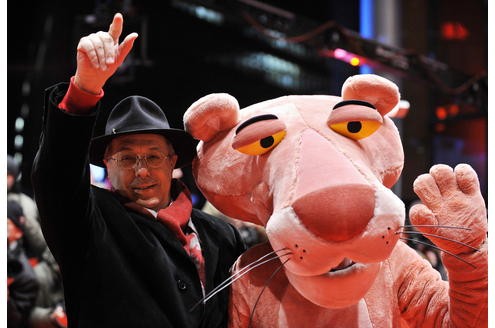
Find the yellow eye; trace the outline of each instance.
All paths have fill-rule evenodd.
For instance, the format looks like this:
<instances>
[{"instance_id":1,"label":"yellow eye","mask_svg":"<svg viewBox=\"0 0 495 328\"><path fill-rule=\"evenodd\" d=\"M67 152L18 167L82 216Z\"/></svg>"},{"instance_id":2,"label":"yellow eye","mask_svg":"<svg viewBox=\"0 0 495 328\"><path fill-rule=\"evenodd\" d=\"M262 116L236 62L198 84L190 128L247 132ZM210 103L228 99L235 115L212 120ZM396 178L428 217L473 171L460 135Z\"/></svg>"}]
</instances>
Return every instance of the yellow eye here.
<instances>
[{"instance_id":1,"label":"yellow eye","mask_svg":"<svg viewBox=\"0 0 495 328\"><path fill-rule=\"evenodd\" d=\"M362 139L371 135L381 126L381 122L375 121L368 121L365 120L361 121L346 121L334 124L330 124L330 128L340 134L350 138L356 140Z\"/></svg>"},{"instance_id":2,"label":"yellow eye","mask_svg":"<svg viewBox=\"0 0 495 328\"><path fill-rule=\"evenodd\" d=\"M235 148L236 150L245 154L252 155L259 155L263 154L267 152L279 144L286 134L286 130L283 130L278 132L241 147Z\"/></svg>"}]
</instances>

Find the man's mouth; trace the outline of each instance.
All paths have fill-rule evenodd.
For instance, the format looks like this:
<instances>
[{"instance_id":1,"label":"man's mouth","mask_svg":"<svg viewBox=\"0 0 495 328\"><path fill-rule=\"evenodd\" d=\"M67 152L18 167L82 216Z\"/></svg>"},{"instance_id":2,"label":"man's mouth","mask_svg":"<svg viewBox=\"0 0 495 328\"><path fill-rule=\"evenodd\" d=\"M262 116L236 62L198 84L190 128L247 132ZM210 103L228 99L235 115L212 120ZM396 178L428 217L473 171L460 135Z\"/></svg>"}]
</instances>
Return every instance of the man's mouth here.
<instances>
[{"instance_id":1,"label":"man's mouth","mask_svg":"<svg viewBox=\"0 0 495 328\"><path fill-rule=\"evenodd\" d=\"M135 193L140 193L149 190L153 189L156 185L157 184L151 184L149 185L137 186L132 188Z\"/></svg>"}]
</instances>

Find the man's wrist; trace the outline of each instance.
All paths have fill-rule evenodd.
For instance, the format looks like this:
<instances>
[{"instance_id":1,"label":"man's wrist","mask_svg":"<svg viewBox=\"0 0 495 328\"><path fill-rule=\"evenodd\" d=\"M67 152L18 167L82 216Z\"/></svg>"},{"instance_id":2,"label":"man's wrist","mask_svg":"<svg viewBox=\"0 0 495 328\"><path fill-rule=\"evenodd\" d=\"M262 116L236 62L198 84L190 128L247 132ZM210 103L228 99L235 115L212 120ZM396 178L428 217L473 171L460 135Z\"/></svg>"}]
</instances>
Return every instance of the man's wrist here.
<instances>
[{"instance_id":1,"label":"man's wrist","mask_svg":"<svg viewBox=\"0 0 495 328\"><path fill-rule=\"evenodd\" d=\"M76 71L76 74L72 77L71 82L80 90L86 93L91 94L96 96L100 94L102 89L102 88L103 87L99 86L84 84L80 83L80 80L78 75Z\"/></svg>"},{"instance_id":2,"label":"man's wrist","mask_svg":"<svg viewBox=\"0 0 495 328\"><path fill-rule=\"evenodd\" d=\"M85 91L78 87L74 81L75 77L71 77L69 87L63 99L59 104L59 108L68 112L76 114L88 114L96 105L100 101L104 94L104 92L101 88L99 94L95 94Z\"/></svg>"}]
</instances>

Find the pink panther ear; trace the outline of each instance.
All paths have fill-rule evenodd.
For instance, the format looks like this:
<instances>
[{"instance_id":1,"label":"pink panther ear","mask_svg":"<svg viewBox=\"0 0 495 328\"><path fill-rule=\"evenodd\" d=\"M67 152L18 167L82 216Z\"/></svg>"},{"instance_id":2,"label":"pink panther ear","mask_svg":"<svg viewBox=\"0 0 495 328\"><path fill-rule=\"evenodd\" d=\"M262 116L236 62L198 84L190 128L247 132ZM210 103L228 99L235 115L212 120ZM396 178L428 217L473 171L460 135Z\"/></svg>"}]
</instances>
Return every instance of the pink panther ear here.
<instances>
[{"instance_id":1,"label":"pink panther ear","mask_svg":"<svg viewBox=\"0 0 495 328\"><path fill-rule=\"evenodd\" d=\"M362 74L349 77L344 83L342 87L342 96L343 100L360 100L368 102L375 106L379 113L383 116L389 112L398 105L400 98L400 93L396 84L389 80L374 74Z\"/></svg>"},{"instance_id":2,"label":"pink panther ear","mask_svg":"<svg viewBox=\"0 0 495 328\"><path fill-rule=\"evenodd\" d=\"M224 93L214 93L202 97L191 105L184 114L183 118L185 129L188 132L196 139L206 142L212 139L217 133L231 128L237 124L239 120L239 105L237 99L228 94Z\"/></svg>"}]
</instances>

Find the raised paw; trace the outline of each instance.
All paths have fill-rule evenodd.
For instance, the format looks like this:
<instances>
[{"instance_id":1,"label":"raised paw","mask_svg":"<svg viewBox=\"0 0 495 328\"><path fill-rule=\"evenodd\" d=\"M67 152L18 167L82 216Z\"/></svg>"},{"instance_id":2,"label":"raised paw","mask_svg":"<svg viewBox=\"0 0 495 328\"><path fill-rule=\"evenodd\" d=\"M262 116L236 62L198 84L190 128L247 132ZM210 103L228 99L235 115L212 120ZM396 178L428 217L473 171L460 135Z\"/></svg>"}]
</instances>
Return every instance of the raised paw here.
<instances>
[{"instance_id":1,"label":"raised paw","mask_svg":"<svg viewBox=\"0 0 495 328\"><path fill-rule=\"evenodd\" d=\"M416 178L413 186L415 192L423 203L412 206L409 214L411 221L420 231L440 248L455 254L470 252L481 245L486 238L487 226L487 213L485 203L481 194L477 175L470 165L464 164L457 165L454 170L450 166L439 164L432 167L428 174L423 174Z\"/></svg>"}]
</instances>

